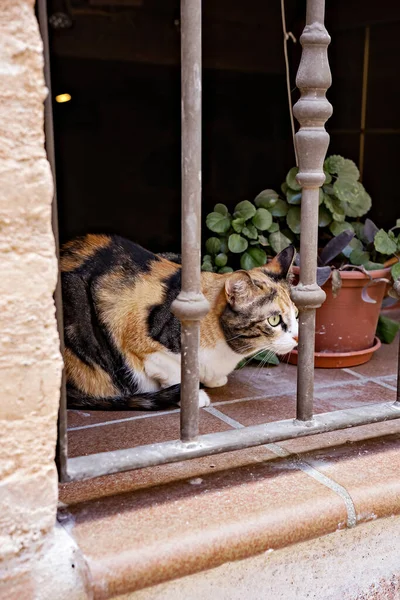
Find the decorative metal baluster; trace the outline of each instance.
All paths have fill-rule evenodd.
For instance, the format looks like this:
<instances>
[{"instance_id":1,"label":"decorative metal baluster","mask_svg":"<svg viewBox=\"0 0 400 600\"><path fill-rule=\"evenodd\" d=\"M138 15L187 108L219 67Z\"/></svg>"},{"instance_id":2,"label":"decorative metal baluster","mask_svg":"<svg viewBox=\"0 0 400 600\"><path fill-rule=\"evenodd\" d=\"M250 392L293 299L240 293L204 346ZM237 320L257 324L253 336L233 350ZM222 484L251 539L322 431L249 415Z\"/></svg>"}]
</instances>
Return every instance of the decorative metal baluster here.
<instances>
[{"instance_id":1,"label":"decorative metal baluster","mask_svg":"<svg viewBox=\"0 0 400 600\"><path fill-rule=\"evenodd\" d=\"M200 320L208 312L209 306L201 291L200 264L201 234L201 62L201 0L181 0L181 39L182 159L182 289L172 308L175 315L180 319L182 328L181 340L182 344L181 353L182 358L181 375L182 382L181 395L181 441L189 441L195 439L198 434L199 412L199 369L198 354L200 335Z\"/></svg>"},{"instance_id":2,"label":"decorative metal baluster","mask_svg":"<svg viewBox=\"0 0 400 600\"><path fill-rule=\"evenodd\" d=\"M329 143L329 136L324 127L325 123L332 114L332 108L326 97L326 92L332 83L327 54L330 37L324 25L325 0L307 0L306 25L300 39L303 49L296 80L296 85L302 94L292 110L301 127L296 135L296 143L299 162L299 172L297 178L302 187L300 256L301 260L299 284L293 289L293 299L300 309L299 326L299 342L297 392L297 419L301 421L311 420L313 415L315 329L315 310L325 301L325 293L316 283L318 222L319 188L324 182L323 163Z\"/></svg>"}]
</instances>

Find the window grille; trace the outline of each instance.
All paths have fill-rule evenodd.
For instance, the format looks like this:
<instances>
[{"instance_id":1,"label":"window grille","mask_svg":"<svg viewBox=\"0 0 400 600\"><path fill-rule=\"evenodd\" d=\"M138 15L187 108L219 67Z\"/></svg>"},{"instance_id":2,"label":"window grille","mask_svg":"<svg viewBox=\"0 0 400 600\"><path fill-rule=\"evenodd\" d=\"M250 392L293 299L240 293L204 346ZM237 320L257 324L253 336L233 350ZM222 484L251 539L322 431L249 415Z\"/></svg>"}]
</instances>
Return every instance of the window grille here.
<instances>
[{"instance_id":1,"label":"window grille","mask_svg":"<svg viewBox=\"0 0 400 600\"><path fill-rule=\"evenodd\" d=\"M295 138L299 164L298 182L302 185L301 238L300 252L302 257L299 282L292 292L293 299L300 309L297 384L297 418L199 436L199 370L198 357L201 319L208 312L208 304L201 290L200 270L201 220L201 70L201 0L181 0L182 156L182 290L173 305L173 312L180 319L182 327L182 374L180 439L166 442L72 458L68 458L66 426L66 395L64 381L62 386L59 419L59 434L57 458L61 481L81 480L118 472L169 463L331 431L393 419L400 417L400 389L398 384L397 401L313 415L314 377L315 310L324 302L325 294L316 282L319 189L324 182L323 163L329 143L329 136L324 127L333 110L326 97L326 91L332 83L327 54L330 37L324 26L325 0L307 0L306 24L300 39L303 50L296 81L301 95L293 110L300 126ZM49 92L45 110L45 129L47 153L55 176L53 124L52 119L46 0L39 0L38 11L44 46L46 79ZM61 346L63 342L62 307L61 293L59 284L55 294ZM55 236L58 241L56 195L54 199L53 221Z\"/></svg>"}]
</instances>

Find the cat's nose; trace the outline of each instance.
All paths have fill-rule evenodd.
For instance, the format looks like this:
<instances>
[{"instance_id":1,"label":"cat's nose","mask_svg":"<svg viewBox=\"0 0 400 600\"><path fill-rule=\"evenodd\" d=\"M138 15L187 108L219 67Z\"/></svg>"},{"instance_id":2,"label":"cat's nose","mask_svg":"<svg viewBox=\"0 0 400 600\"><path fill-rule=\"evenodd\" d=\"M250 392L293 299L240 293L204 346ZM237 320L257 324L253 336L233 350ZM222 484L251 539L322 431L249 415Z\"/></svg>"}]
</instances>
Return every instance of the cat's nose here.
<instances>
[{"instance_id":1,"label":"cat's nose","mask_svg":"<svg viewBox=\"0 0 400 600\"><path fill-rule=\"evenodd\" d=\"M298 335L294 335L293 338L297 343L298 341Z\"/></svg>"}]
</instances>

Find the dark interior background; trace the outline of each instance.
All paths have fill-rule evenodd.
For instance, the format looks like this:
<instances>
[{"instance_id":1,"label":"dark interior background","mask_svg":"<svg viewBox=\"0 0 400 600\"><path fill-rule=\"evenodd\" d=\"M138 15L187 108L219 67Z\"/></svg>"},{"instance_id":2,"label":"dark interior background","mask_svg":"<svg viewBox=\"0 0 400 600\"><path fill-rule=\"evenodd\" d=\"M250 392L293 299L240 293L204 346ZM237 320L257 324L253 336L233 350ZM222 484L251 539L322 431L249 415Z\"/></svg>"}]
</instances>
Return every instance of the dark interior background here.
<instances>
[{"instance_id":1,"label":"dark interior background","mask_svg":"<svg viewBox=\"0 0 400 600\"><path fill-rule=\"evenodd\" d=\"M69 92L73 100L64 104L54 103L57 185L61 242L87 232L120 233L155 251L180 249L180 126L179 1L173 0L49 0L48 15L64 10L71 19L71 27L64 29L49 28L53 95ZM203 0L203 216L219 201L232 207L240 200L253 198L262 188L278 188L294 161L285 83L280 6L279 0ZM327 0L326 26L332 37L329 53L333 84L327 95L335 110L327 125L331 138L329 153L339 153L358 162L359 152L362 77L365 27L370 25L370 51L365 156L363 183L373 198L372 217L379 226L390 227L399 215L398 163L400 88L398 73L400 30L400 2L396 0L363 0ZM304 25L305 0L286 0L287 27L298 38ZM294 102L297 98L294 81L301 50L300 44L289 43Z\"/></svg>"}]
</instances>

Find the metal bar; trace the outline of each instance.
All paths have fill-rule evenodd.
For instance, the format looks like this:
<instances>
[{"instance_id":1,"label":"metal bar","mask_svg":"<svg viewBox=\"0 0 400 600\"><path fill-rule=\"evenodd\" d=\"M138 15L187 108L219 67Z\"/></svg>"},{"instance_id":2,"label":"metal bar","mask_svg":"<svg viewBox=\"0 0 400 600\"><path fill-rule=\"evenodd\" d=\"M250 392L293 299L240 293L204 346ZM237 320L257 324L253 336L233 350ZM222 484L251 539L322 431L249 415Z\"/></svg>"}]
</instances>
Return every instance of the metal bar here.
<instances>
[{"instance_id":1,"label":"metal bar","mask_svg":"<svg viewBox=\"0 0 400 600\"><path fill-rule=\"evenodd\" d=\"M400 405L400 337L399 335L399 340L398 359L398 364L397 383L397 403L399 403Z\"/></svg>"},{"instance_id":2,"label":"metal bar","mask_svg":"<svg viewBox=\"0 0 400 600\"><path fill-rule=\"evenodd\" d=\"M59 258L59 238L56 181L55 153L51 82L49 41L48 30L47 0L39 0L38 5L38 13L39 27L43 43L44 63L44 70L45 82L48 90L48 94L45 103L44 117L45 139L45 146L48 159L52 172L54 189L52 205L52 225L55 241L57 261ZM58 433L56 453L56 462L59 473L60 480L65 481L67 474L67 458L68 454L66 400L66 387L65 374L63 369L60 393L60 400L58 420ZM63 354L64 348L64 331L61 286L60 270L58 273L58 278L54 295L56 310L56 315L58 330L60 341L60 350Z\"/></svg>"},{"instance_id":3,"label":"metal bar","mask_svg":"<svg viewBox=\"0 0 400 600\"><path fill-rule=\"evenodd\" d=\"M315 415L312 421L307 423L301 423L295 420L286 420L215 433L199 436L197 440L189 444L182 442L178 440L148 445L130 449L107 452L74 458L68 460L68 480L73 481L86 479L129 470L164 464L232 451L266 444L296 438L399 418L400 414L400 407L397 402L368 405L362 408L346 409L338 411Z\"/></svg>"},{"instance_id":4,"label":"metal bar","mask_svg":"<svg viewBox=\"0 0 400 600\"><path fill-rule=\"evenodd\" d=\"M369 62L370 34L370 28L368 25L365 29L364 49L363 64L362 96L361 103L361 126L360 137L359 160L360 181L362 180L364 167L365 138L366 113L367 109L367 97Z\"/></svg>"},{"instance_id":5,"label":"metal bar","mask_svg":"<svg viewBox=\"0 0 400 600\"><path fill-rule=\"evenodd\" d=\"M312 419L313 411L315 329L315 311L325 299L325 294L316 282L319 188L324 182L323 163L329 143L329 136L323 126L332 113L332 108L326 97L326 91L331 84L331 77L326 50L331 40L324 26L325 0L307 0L306 24L300 39L303 49L296 80L296 84L301 95L293 110L295 116L301 125L296 135L296 142L299 165L297 179L302 187L300 253L301 259L299 284L292 291L293 299L300 309L299 328L299 344L297 394L297 420L308 421Z\"/></svg>"},{"instance_id":6,"label":"metal bar","mask_svg":"<svg viewBox=\"0 0 400 600\"><path fill-rule=\"evenodd\" d=\"M208 311L209 306L201 291L200 253L201 245L201 128L202 124L201 107L201 0L181 0L181 88L182 112L181 116L182 132L182 290L172 306L173 313L181 320L181 437L182 441L191 441L197 437L199 428L199 362L200 320Z\"/></svg>"}]
</instances>

